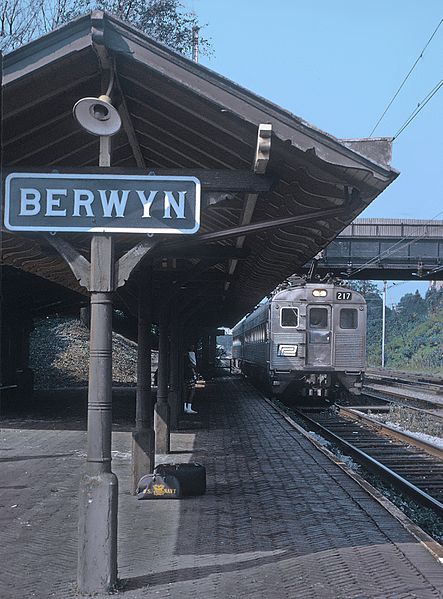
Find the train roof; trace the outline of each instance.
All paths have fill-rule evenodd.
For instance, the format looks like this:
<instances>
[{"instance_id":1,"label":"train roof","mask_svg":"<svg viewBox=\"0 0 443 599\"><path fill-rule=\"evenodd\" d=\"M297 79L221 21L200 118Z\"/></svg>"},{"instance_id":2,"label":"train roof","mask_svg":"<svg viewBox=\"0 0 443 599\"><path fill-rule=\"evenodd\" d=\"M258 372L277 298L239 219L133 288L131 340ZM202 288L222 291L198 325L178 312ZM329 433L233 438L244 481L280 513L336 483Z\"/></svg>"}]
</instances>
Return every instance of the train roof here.
<instances>
[{"instance_id":1,"label":"train roof","mask_svg":"<svg viewBox=\"0 0 443 599\"><path fill-rule=\"evenodd\" d=\"M346 286L334 284L334 283L308 283L301 285L299 285L282 290L276 293L272 296L271 301L292 301L295 299L308 295L313 298L312 292L317 289L326 290L330 293L324 298L319 298L328 301L335 299L331 293L335 290L347 290L352 292L353 296L353 301L365 302L364 297L358 292Z\"/></svg>"}]
</instances>

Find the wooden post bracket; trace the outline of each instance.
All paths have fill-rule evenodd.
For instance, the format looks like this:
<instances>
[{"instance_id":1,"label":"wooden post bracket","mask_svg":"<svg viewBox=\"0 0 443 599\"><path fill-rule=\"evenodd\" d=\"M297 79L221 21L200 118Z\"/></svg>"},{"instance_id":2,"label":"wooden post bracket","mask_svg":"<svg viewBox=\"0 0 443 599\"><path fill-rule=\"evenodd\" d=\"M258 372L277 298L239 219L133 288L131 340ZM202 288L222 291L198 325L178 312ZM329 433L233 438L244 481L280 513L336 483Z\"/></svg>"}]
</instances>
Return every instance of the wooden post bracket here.
<instances>
[{"instance_id":1,"label":"wooden post bracket","mask_svg":"<svg viewBox=\"0 0 443 599\"><path fill-rule=\"evenodd\" d=\"M45 235L45 239L53 246L64 259L71 269L79 284L89 290L90 288L90 262L81 254L67 241L57 235Z\"/></svg>"},{"instance_id":2,"label":"wooden post bracket","mask_svg":"<svg viewBox=\"0 0 443 599\"><path fill-rule=\"evenodd\" d=\"M96 265L94 266L76 249L67 241L57 235L45 235L45 239L54 247L67 263L80 285L91 291L92 278L97 279ZM107 283L104 283L107 291L115 290L124 285L132 273L146 256L157 246L159 242L151 238L144 240L129 250L118 260L114 262L113 256L109 256L114 265L114 270L112 280ZM94 283L94 288L98 285Z\"/></svg>"},{"instance_id":3,"label":"wooden post bracket","mask_svg":"<svg viewBox=\"0 0 443 599\"><path fill-rule=\"evenodd\" d=\"M115 289L123 286L133 272L144 258L158 245L159 241L152 238L149 238L144 240L129 250L116 262L115 269Z\"/></svg>"}]
</instances>

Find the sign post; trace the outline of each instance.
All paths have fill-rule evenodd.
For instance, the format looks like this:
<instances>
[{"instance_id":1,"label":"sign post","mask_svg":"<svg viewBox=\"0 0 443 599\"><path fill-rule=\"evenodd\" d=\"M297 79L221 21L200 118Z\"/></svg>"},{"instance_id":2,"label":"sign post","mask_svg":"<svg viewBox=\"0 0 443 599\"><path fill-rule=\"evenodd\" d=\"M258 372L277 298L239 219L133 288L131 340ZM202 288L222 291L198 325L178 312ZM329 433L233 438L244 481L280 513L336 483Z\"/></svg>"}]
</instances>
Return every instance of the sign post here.
<instances>
[{"instance_id":1,"label":"sign post","mask_svg":"<svg viewBox=\"0 0 443 599\"><path fill-rule=\"evenodd\" d=\"M114 287L114 269L113 240L110 235L96 234L91 239L90 303L91 309L89 378L88 383L88 413L86 470L80 482L79 509L78 585L81 592L88 593L112 589L117 581L117 525L118 503L118 479L111 470L112 405L112 294ZM110 136L102 136L100 140L100 166L110 166Z\"/></svg>"},{"instance_id":2,"label":"sign post","mask_svg":"<svg viewBox=\"0 0 443 599\"><path fill-rule=\"evenodd\" d=\"M117 580L117 537L118 481L111 469L112 407L112 292L125 282L142 258L155 247L156 242L146 237L115 262L113 233L155 234L193 234L198 230L200 213L200 181L193 176L118 175L101 174L11 173L5 180L4 225L10 231L39 231L52 233L46 238L62 255L81 284L90 291L91 319L88 394L87 456L85 469L80 484L79 515L78 586L82 593L108 592L115 587ZM111 136L119 130L122 121L108 96L81 99L74 108L74 114L83 128L100 138L99 167L110 167ZM58 232L92 232L90 262L65 239L59 237ZM140 406L138 423L145 433L146 415ZM140 381L140 388L146 386L146 381Z\"/></svg>"}]
</instances>

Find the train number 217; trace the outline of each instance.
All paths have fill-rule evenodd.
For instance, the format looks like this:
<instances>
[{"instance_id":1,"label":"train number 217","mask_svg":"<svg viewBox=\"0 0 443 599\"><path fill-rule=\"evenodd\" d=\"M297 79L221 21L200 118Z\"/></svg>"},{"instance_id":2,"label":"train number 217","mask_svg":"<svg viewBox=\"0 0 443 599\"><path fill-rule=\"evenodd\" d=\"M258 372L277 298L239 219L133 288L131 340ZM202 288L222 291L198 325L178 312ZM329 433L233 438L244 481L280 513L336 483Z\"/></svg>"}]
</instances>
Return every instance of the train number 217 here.
<instances>
[{"instance_id":1,"label":"train number 217","mask_svg":"<svg viewBox=\"0 0 443 599\"><path fill-rule=\"evenodd\" d=\"M339 300L345 300L343 301L351 300L352 298L352 292L346 291L340 291L336 292L336 299Z\"/></svg>"}]
</instances>

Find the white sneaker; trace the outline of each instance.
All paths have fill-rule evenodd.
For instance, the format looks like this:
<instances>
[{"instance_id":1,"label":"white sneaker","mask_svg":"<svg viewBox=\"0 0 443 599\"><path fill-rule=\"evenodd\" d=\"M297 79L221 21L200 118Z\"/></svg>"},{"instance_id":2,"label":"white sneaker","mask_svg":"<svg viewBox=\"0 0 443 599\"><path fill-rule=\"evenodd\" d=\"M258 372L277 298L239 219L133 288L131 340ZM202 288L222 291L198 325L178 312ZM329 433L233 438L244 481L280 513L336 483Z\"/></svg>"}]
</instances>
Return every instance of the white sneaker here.
<instances>
[{"instance_id":1,"label":"white sneaker","mask_svg":"<svg viewBox=\"0 0 443 599\"><path fill-rule=\"evenodd\" d=\"M193 410L191 406L190 405L187 411L188 414L197 414L198 412L194 410Z\"/></svg>"}]
</instances>

